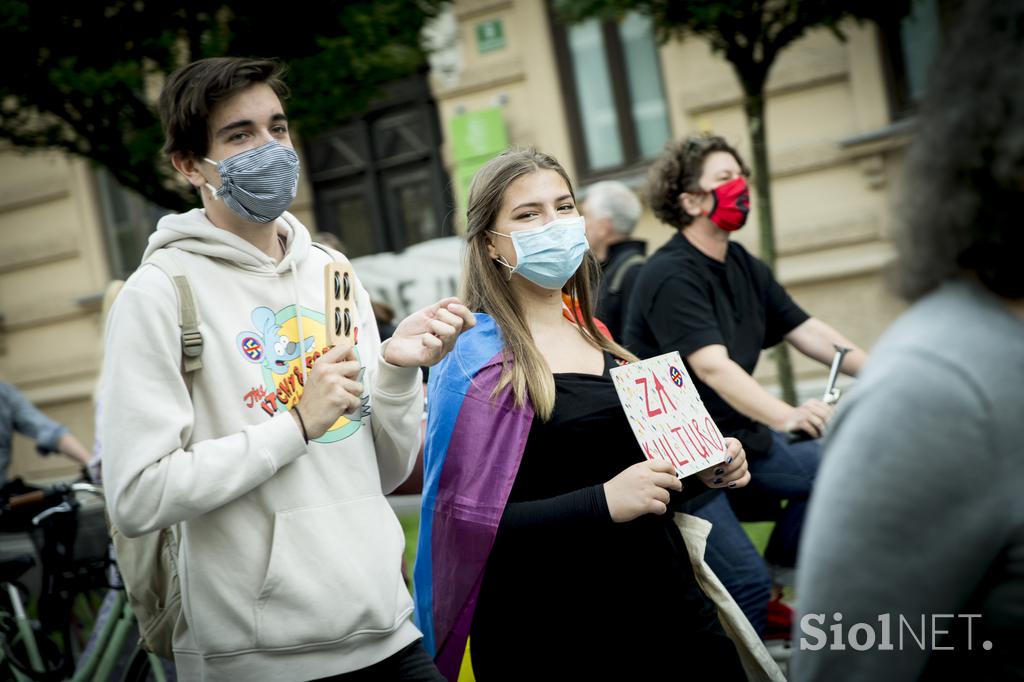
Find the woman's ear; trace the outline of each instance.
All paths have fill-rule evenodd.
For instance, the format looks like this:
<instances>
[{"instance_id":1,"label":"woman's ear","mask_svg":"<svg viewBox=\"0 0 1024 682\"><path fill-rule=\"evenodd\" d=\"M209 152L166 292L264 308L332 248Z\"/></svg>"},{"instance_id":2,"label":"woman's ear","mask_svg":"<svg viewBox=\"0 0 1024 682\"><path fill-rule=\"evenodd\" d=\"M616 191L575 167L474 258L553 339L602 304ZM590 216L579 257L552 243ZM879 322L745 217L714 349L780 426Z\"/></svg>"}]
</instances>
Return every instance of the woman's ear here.
<instances>
[{"instance_id":1,"label":"woman's ear","mask_svg":"<svg viewBox=\"0 0 1024 682\"><path fill-rule=\"evenodd\" d=\"M707 194L703 193L696 193L684 192L679 195L680 205L685 213L694 217L707 214L702 205L707 198Z\"/></svg>"},{"instance_id":2,"label":"woman's ear","mask_svg":"<svg viewBox=\"0 0 1024 682\"><path fill-rule=\"evenodd\" d=\"M500 256L494 243L493 237L485 236L487 252L491 260L497 260Z\"/></svg>"},{"instance_id":3,"label":"woman's ear","mask_svg":"<svg viewBox=\"0 0 1024 682\"><path fill-rule=\"evenodd\" d=\"M206 177L199 171L198 166L203 161L197 161L193 155L182 152L174 152L171 156L171 162L174 168L195 188L202 188L208 181Z\"/></svg>"}]
</instances>

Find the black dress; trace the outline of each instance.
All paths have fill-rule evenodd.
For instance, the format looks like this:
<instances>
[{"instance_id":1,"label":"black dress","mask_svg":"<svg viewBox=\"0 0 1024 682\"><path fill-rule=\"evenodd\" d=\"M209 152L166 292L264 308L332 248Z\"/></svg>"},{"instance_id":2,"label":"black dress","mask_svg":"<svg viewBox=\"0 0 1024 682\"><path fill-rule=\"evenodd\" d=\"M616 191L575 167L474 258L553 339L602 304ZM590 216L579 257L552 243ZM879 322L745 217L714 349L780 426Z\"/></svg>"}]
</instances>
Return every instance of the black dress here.
<instances>
[{"instance_id":1,"label":"black dress","mask_svg":"<svg viewBox=\"0 0 1024 682\"><path fill-rule=\"evenodd\" d=\"M553 415L547 423L535 418L484 575L470 636L470 652L477 680L606 679L640 680L705 672L718 681L744 679L735 648L722 631L712 603L698 590L682 539L669 513L663 516L646 515L622 524L611 522L602 485L643 457L616 395L608 370L616 365L606 353L604 374L555 373L556 399ZM704 488L696 478L684 479L684 493L673 497L673 506Z\"/></svg>"}]
</instances>

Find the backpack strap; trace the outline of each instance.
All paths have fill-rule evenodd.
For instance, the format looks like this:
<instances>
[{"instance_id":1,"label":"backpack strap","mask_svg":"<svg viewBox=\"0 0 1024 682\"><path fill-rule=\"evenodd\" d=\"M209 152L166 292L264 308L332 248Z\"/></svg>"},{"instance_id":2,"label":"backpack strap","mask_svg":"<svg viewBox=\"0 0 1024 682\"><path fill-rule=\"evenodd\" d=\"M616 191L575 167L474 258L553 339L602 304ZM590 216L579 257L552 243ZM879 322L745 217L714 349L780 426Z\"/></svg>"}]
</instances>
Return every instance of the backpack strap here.
<instances>
[{"instance_id":1,"label":"backpack strap","mask_svg":"<svg viewBox=\"0 0 1024 682\"><path fill-rule=\"evenodd\" d=\"M159 249L151 254L145 262L155 266L166 274L174 286L179 306L179 323L184 377L190 391L194 373L202 367L203 338L199 329L200 319L192 288L183 267L170 249Z\"/></svg>"},{"instance_id":2,"label":"backpack strap","mask_svg":"<svg viewBox=\"0 0 1024 682\"><path fill-rule=\"evenodd\" d=\"M616 295L621 293L622 286L626 275L633 267L643 264L646 260L646 256L640 253L633 253L621 262L621 263L614 271L609 282L609 292Z\"/></svg>"}]
</instances>

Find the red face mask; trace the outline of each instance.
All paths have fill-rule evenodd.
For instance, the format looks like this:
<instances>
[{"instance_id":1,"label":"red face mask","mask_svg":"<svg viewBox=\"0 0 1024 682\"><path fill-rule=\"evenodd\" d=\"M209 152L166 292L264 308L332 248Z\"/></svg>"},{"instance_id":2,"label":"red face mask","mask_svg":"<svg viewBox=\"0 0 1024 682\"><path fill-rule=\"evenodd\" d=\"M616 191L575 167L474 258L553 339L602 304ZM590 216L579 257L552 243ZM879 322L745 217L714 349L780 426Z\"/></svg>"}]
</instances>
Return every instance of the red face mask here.
<instances>
[{"instance_id":1,"label":"red face mask","mask_svg":"<svg viewBox=\"0 0 1024 682\"><path fill-rule=\"evenodd\" d=\"M750 202L749 191L745 178L741 176L710 191L714 203L707 217L721 229L730 232L738 230L745 224L749 211Z\"/></svg>"}]
</instances>

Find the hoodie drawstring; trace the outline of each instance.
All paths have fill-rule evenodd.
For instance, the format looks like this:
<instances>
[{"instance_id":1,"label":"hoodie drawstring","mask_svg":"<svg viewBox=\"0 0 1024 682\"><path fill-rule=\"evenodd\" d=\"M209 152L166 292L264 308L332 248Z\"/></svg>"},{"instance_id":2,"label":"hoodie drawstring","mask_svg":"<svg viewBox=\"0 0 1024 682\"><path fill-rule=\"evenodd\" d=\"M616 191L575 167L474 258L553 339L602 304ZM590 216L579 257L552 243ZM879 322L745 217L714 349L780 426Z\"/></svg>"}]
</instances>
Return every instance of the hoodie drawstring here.
<instances>
[{"instance_id":1,"label":"hoodie drawstring","mask_svg":"<svg viewBox=\"0 0 1024 682\"><path fill-rule=\"evenodd\" d=\"M295 260L292 260L290 267L292 278L293 296L294 296L298 333L299 345L301 356L301 364L303 376L303 385L308 378L307 373L306 355L302 320L303 316L299 301L298 278Z\"/></svg>"}]
</instances>

